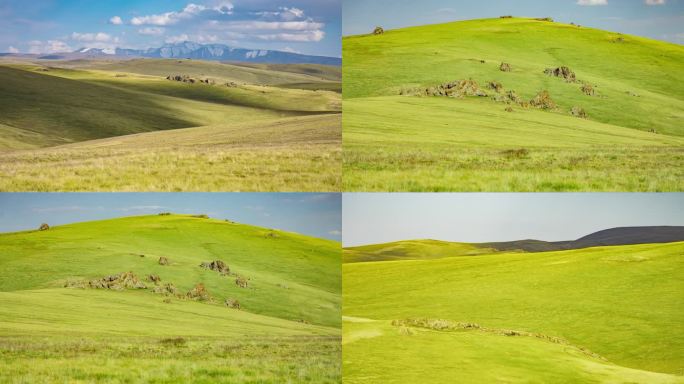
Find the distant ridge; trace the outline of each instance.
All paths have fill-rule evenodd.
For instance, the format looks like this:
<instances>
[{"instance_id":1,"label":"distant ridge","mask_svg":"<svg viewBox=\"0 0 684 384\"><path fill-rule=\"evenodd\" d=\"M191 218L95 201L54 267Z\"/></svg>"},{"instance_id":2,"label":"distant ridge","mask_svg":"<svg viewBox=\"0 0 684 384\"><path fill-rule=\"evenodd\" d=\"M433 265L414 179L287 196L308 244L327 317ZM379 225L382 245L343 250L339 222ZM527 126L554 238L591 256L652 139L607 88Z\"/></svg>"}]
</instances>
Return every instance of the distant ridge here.
<instances>
[{"instance_id":1,"label":"distant ridge","mask_svg":"<svg viewBox=\"0 0 684 384\"><path fill-rule=\"evenodd\" d=\"M627 245L653 243L662 243L684 241L684 226L645 226L641 227L620 227L608 229L596 232L572 241L549 242L531 239L518 241L482 243L477 245L493 248L502 251L519 250L529 252L535 252L576 249L601 246Z\"/></svg>"},{"instance_id":2,"label":"distant ridge","mask_svg":"<svg viewBox=\"0 0 684 384\"><path fill-rule=\"evenodd\" d=\"M48 55L2 54L2 56L35 57L39 59L56 60L62 60L99 57L106 58L133 58L138 57L153 58L194 59L201 60L285 64L316 64L340 66L342 62L342 58L334 57L307 55L291 52L272 50L260 50L231 47L223 44L201 44L187 41L171 44L166 44L158 48L138 49L129 49L117 48L113 50L107 50L83 47L71 52L54 53Z\"/></svg>"},{"instance_id":3,"label":"distant ridge","mask_svg":"<svg viewBox=\"0 0 684 384\"><path fill-rule=\"evenodd\" d=\"M408 240L343 248L343 263L401 260L434 259L446 257L474 256L499 252L544 252L579 249L592 247L677 242L684 241L684 226L645 226L643 227L620 227L603 230L587 235L576 240L550 242L532 239L503 242L475 243L465 243L434 240Z\"/></svg>"}]
</instances>

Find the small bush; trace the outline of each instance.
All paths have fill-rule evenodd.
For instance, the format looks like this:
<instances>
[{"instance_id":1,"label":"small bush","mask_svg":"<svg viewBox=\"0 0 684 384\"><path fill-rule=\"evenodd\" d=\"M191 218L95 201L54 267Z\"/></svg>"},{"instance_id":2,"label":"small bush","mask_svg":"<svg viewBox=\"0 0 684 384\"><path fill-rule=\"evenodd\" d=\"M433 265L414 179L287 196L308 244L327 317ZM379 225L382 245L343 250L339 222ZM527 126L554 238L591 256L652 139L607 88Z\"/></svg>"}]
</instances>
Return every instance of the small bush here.
<instances>
[{"instance_id":1,"label":"small bush","mask_svg":"<svg viewBox=\"0 0 684 384\"><path fill-rule=\"evenodd\" d=\"M161 345L165 345L179 347L185 346L187 344L187 340L185 338L179 337L176 337L172 338L167 338L160 340Z\"/></svg>"}]
</instances>

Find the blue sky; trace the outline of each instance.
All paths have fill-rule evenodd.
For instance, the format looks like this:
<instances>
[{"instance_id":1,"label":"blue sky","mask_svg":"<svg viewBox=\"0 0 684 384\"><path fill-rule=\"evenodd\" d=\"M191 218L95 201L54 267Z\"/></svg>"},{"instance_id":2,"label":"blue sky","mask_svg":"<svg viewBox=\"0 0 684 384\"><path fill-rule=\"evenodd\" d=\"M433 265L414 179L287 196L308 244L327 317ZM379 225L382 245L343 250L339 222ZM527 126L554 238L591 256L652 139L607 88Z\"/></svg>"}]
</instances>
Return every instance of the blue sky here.
<instances>
[{"instance_id":1,"label":"blue sky","mask_svg":"<svg viewBox=\"0 0 684 384\"><path fill-rule=\"evenodd\" d=\"M0 232L11 232L36 228L43 222L55 225L120 217L170 212L186 214L206 214L213 218L228 219L238 222L300 233L316 237L341 241L341 195L336 193L135 193L0 193Z\"/></svg>"},{"instance_id":2,"label":"blue sky","mask_svg":"<svg viewBox=\"0 0 684 384\"><path fill-rule=\"evenodd\" d=\"M348 35L368 33L377 25L390 29L411 26L479 18L488 18L509 15L535 17L552 17L558 21L567 23L572 22L596 28L684 44L684 0L514 0L423 0L419 2L404 0L344 0L343 5L343 34Z\"/></svg>"},{"instance_id":3,"label":"blue sky","mask_svg":"<svg viewBox=\"0 0 684 384\"><path fill-rule=\"evenodd\" d=\"M572 240L600 230L623 226L684 225L684 193L444 193L357 193L343 195L343 246L350 246L413 239L435 239L449 241L478 242L519 240L530 238L549 241Z\"/></svg>"},{"instance_id":4,"label":"blue sky","mask_svg":"<svg viewBox=\"0 0 684 384\"><path fill-rule=\"evenodd\" d=\"M221 43L240 48L272 49L339 57L341 53L341 0L127 0L107 1L85 0L0 0L0 52L45 53L72 51L83 47L108 49L121 48L140 48L158 47L166 43L188 40L200 43Z\"/></svg>"}]
</instances>

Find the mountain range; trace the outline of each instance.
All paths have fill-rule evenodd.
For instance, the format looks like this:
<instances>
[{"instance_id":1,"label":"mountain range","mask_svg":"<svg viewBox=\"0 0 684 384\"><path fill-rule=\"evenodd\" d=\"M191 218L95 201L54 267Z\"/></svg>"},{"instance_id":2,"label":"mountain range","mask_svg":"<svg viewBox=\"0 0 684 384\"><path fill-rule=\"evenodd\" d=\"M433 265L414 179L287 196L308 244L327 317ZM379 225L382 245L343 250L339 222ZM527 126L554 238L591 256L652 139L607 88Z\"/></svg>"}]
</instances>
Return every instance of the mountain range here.
<instances>
[{"instance_id":1,"label":"mountain range","mask_svg":"<svg viewBox=\"0 0 684 384\"><path fill-rule=\"evenodd\" d=\"M47 55L35 55L38 59L57 60L98 57L117 58L153 58L194 59L216 61L289 64L316 64L341 66L341 58L335 57L307 55L298 53L272 50L258 50L232 47L222 44L201 44L188 41L170 44L166 44L158 48L138 49L131 49L117 48L113 50L109 49L90 48L84 47L72 52L55 53ZM6 54L2 56L33 56L22 54Z\"/></svg>"}]
</instances>

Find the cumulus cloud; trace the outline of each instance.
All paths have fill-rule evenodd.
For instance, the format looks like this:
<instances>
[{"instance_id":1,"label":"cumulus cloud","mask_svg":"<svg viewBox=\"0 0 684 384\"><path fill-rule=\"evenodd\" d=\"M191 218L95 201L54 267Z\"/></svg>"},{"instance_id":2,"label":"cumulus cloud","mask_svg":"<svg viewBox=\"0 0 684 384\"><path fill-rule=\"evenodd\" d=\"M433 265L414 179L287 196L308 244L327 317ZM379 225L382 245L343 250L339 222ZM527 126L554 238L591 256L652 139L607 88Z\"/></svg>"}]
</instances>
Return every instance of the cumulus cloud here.
<instances>
[{"instance_id":1,"label":"cumulus cloud","mask_svg":"<svg viewBox=\"0 0 684 384\"><path fill-rule=\"evenodd\" d=\"M164 27L176 32L174 36L170 36L165 40L170 43L188 40L203 42L234 40L257 41L310 42L319 42L326 36L324 30L325 24L314 20L306 15L304 10L296 7L279 7L268 10L250 11L236 11L231 2L219 1L208 5L189 3L182 10L142 16L132 17L130 24L140 26L152 26L138 30L140 34L157 35L162 35L164 31L148 28L155 28ZM189 29L180 29L184 27Z\"/></svg>"},{"instance_id":2,"label":"cumulus cloud","mask_svg":"<svg viewBox=\"0 0 684 384\"><path fill-rule=\"evenodd\" d=\"M585 6L591 6L606 5L608 4L608 0L578 0L577 3L578 5Z\"/></svg>"},{"instance_id":3,"label":"cumulus cloud","mask_svg":"<svg viewBox=\"0 0 684 384\"><path fill-rule=\"evenodd\" d=\"M19 53L19 50L16 48L10 45L7 52L12 53Z\"/></svg>"},{"instance_id":4,"label":"cumulus cloud","mask_svg":"<svg viewBox=\"0 0 684 384\"><path fill-rule=\"evenodd\" d=\"M645 0L645 4L648 5L664 5L666 2L666 0Z\"/></svg>"},{"instance_id":5,"label":"cumulus cloud","mask_svg":"<svg viewBox=\"0 0 684 384\"><path fill-rule=\"evenodd\" d=\"M130 20L132 25L149 25L164 26L177 24L179 22L185 20L192 19L203 13L223 15L227 15L232 14L233 6L231 2L221 2L216 5L209 7L208 6L191 3L187 5L180 11L165 12L165 13L134 17Z\"/></svg>"},{"instance_id":6,"label":"cumulus cloud","mask_svg":"<svg viewBox=\"0 0 684 384\"><path fill-rule=\"evenodd\" d=\"M189 41L190 39L188 35L186 34L180 34L182 35L170 36L164 41L167 43L171 43L171 44L180 42Z\"/></svg>"},{"instance_id":7,"label":"cumulus cloud","mask_svg":"<svg viewBox=\"0 0 684 384\"><path fill-rule=\"evenodd\" d=\"M123 20L118 16L114 16L109 19L109 23L115 25L121 25L123 24Z\"/></svg>"},{"instance_id":8,"label":"cumulus cloud","mask_svg":"<svg viewBox=\"0 0 684 384\"><path fill-rule=\"evenodd\" d=\"M45 41L33 40L28 42L29 47L28 52L32 54L45 54L61 52L69 52L74 49L64 42L60 40L49 40Z\"/></svg>"},{"instance_id":9,"label":"cumulus cloud","mask_svg":"<svg viewBox=\"0 0 684 384\"><path fill-rule=\"evenodd\" d=\"M151 35L158 36L164 34L165 30L165 28L159 27L146 27L138 30L138 34L139 33L143 35Z\"/></svg>"},{"instance_id":10,"label":"cumulus cloud","mask_svg":"<svg viewBox=\"0 0 684 384\"><path fill-rule=\"evenodd\" d=\"M117 42L119 38L114 38L110 35L106 33L101 32L95 33L81 33L73 32L71 36L71 40L82 42Z\"/></svg>"}]
</instances>

